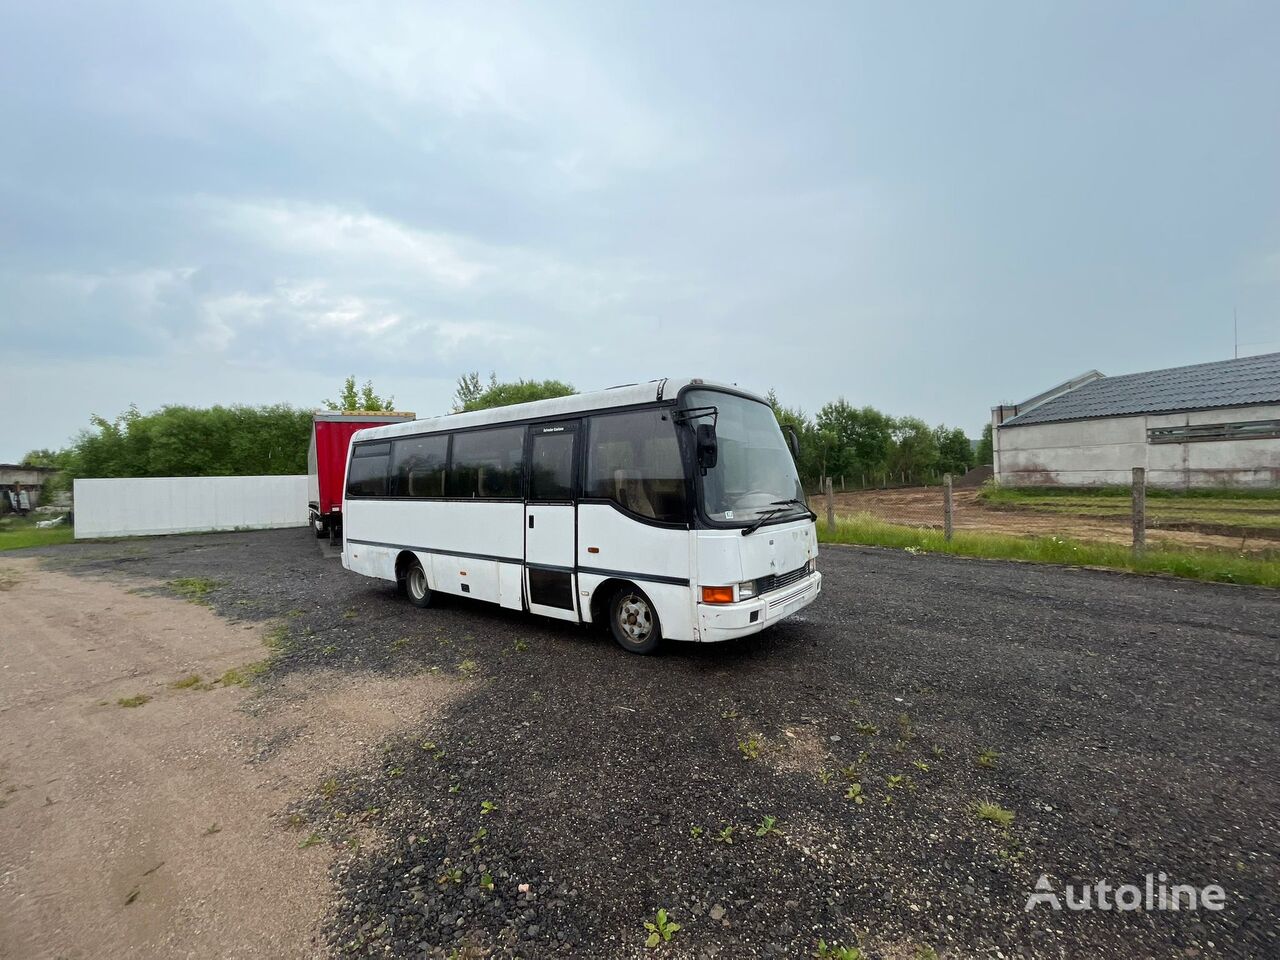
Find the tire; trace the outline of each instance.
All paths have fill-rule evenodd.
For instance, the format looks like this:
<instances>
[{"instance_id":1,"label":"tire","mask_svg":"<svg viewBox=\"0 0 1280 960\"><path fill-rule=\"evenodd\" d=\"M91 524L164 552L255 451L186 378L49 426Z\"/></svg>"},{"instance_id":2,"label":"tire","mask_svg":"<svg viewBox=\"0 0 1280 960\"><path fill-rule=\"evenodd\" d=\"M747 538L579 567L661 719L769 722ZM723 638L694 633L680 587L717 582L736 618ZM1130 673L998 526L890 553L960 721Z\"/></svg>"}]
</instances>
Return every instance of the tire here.
<instances>
[{"instance_id":1,"label":"tire","mask_svg":"<svg viewBox=\"0 0 1280 960\"><path fill-rule=\"evenodd\" d=\"M405 594L411 603L421 608L425 608L431 605L433 594L429 587L426 575L420 562L415 557L405 568L402 582Z\"/></svg>"},{"instance_id":2,"label":"tire","mask_svg":"<svg viewBox=\"0 0 1280 960\"><path fill-rule=\"evenodd\" d=\"M653 653L660 645L662 638L660 622L655 608L647 596L635 586L619 589L612 597L609 607L609 623L614 639L621 647L629 652L642 655Z\"/></svg>"}]
</instances>

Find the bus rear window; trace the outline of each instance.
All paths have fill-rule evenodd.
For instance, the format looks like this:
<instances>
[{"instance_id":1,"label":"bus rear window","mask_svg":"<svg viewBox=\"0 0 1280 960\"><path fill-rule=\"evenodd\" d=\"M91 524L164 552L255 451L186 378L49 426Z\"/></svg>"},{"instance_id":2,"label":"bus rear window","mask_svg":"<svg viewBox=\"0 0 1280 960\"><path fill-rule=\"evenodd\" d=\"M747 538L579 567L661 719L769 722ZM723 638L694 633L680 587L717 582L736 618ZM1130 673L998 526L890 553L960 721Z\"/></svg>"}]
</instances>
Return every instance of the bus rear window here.
<instances>
[{"instance_id":1,"label":"bus rear window","mask_svg":"<svg viewBox=\"0 0 1280 960\"><path fill-rule=\"evenodd\" d=\"M387 472L391 446L390 442L356 444L353 448L352 459L348 469L347 486L347 495L353 497L362 497L385 496L387 492Z\"/></svg>"}]
</instances>

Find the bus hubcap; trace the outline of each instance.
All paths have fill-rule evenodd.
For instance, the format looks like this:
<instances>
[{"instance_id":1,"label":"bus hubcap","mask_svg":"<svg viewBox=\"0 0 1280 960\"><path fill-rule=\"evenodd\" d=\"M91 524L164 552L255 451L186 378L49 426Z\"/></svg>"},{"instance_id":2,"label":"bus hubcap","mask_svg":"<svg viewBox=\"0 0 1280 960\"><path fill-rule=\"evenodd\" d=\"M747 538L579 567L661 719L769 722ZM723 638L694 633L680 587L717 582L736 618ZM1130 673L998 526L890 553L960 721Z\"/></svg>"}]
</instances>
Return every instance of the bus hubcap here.
<instances>
[{"instance_id":1,"label":"bus hubcap","mask_svg":"<svg viewBox=\"0 0 1280 960\"><path fill-rule=\"evenodd\" d=\"M619 616L622 629L629 639L639 642L647 638L652 629L652 617L648 605L638 597L630 596L623 600L620 607Z\"/></svg>"},{"instance_id":2,"label":"bus hubcap","mask_svg":"<svg viewBox=\"0 0 1280 960\"><path fill-rule=\"evenodd\" d=\"M415 598L419 599L425 595L425 575L421 568L415 567L410 571L409 578L410 589Z\"/></svg>"}]
</instances>

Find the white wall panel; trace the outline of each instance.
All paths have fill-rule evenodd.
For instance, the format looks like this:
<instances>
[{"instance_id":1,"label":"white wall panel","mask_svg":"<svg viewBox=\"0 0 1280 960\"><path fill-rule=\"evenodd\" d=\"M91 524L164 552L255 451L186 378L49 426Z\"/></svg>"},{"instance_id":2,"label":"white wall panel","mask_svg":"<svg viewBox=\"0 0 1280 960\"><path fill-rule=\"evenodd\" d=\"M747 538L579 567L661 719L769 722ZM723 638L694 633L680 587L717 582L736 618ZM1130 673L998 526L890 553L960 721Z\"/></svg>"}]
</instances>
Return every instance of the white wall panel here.
<instances>
[{"instance_id":1,"label":"white wall panel","mask_svg":"<svg viewBox=\"0 0 1280 960\"><path fill-rule=\"evenodd\" d=\"M307 476L293 476L90 479L74 480L75 537L85 538L139 536L240 529L259 529L304 526L308 523Z\"/></svg>"}]
</instances>

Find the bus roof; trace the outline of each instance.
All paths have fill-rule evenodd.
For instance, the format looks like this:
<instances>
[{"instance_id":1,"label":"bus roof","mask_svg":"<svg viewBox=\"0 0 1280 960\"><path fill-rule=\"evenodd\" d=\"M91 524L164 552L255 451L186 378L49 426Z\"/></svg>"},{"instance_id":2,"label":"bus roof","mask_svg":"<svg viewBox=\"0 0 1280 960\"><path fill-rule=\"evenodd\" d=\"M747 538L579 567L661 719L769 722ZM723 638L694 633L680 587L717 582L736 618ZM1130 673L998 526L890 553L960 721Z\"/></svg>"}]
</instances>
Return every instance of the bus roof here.
<instances>
[{"instance_id":1,"label":"bus roof","mask_svg":"<svg viewBox=\"0 0 1280 960\"><path fill-rule=\"evenodd\" d=\"M461 429L522 420L573 416L597 410L675 400L681 390L691 386L706 389L727 391L765 402L764 398L733 385L692 378L675 380L664 378L643 383L618 386L603 390L517 404L464 413L446 415L380 426L358 431L352 440L370 440Z\"/></svg>"}]
</instances>

